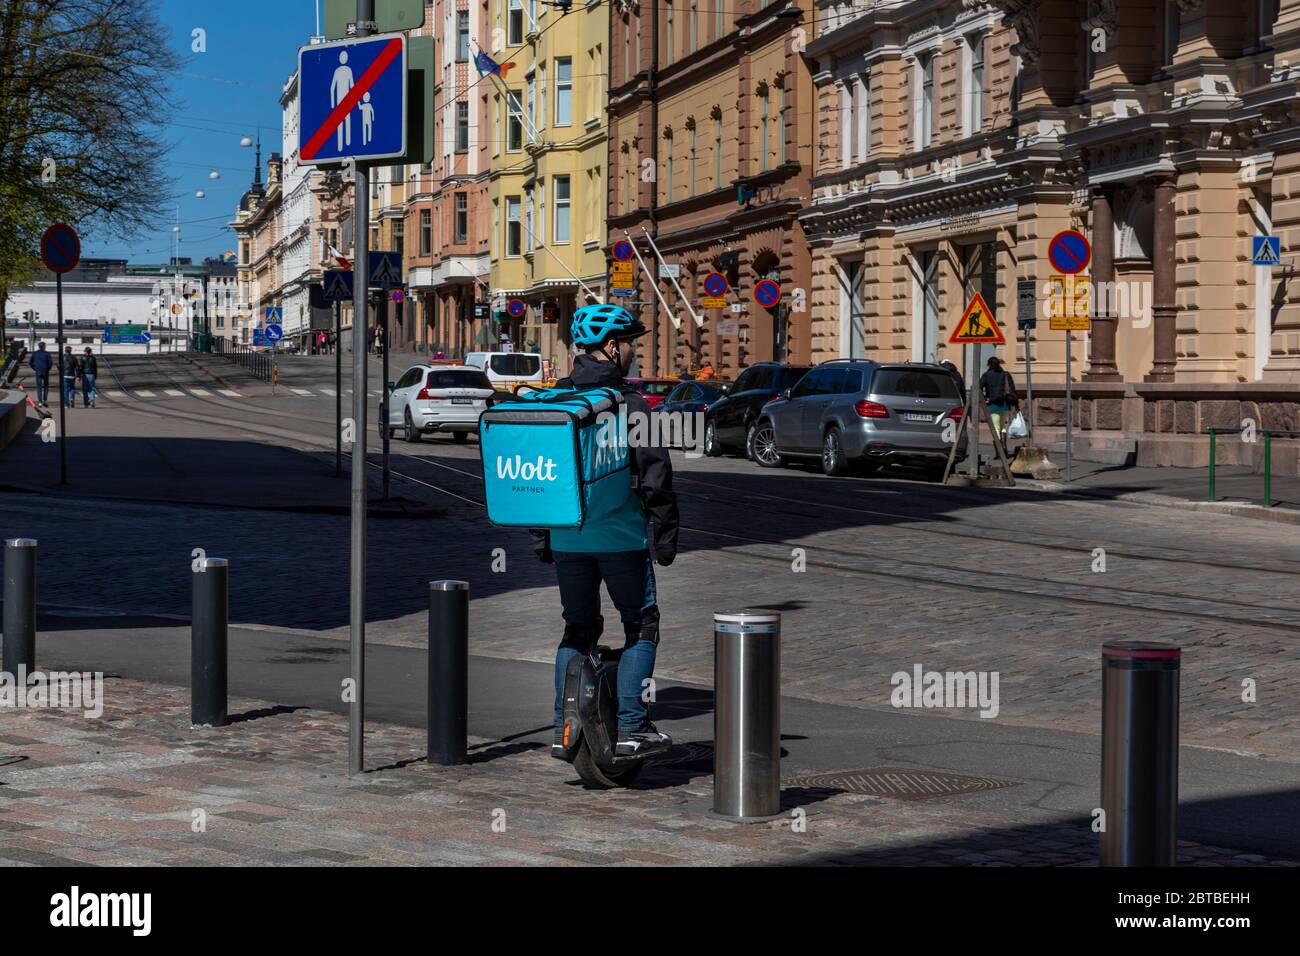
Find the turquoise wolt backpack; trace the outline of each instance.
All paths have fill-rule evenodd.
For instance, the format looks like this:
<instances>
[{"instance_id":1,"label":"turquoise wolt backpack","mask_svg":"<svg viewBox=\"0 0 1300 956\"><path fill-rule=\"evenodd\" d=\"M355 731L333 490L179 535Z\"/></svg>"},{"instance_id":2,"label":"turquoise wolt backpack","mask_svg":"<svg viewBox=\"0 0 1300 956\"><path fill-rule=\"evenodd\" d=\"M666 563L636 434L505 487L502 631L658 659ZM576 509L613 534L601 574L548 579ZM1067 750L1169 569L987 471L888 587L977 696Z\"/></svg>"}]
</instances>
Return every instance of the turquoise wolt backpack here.
<instances>
[{"instance_id":1,"label":"turquoise wolt backpack","mask_svg":"<svg viewBox=\"0 0 1300 956\"><path fill-rule=\"evenodd\" d=\"M589 519L598 518L623 506L632 495L625 397L613 388L539 389L522 393L514 400L497 404L480 415L479 435L488 519L497 526L549 529L579 529Z\"/></svg>"}]
</instances>

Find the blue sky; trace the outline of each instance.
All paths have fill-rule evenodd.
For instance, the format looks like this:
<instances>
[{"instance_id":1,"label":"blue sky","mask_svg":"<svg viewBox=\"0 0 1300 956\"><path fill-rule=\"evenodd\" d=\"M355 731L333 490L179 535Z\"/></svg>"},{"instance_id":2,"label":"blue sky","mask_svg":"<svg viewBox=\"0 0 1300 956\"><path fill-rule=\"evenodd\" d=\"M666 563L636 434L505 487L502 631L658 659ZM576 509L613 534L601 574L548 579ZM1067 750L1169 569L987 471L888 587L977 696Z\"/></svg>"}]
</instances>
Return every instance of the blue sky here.
<instances>
[{"instance_id":1,"label":"blue sky","mask_svg":"<svg viewBox=\"0 0 1300 956\"><path fill-rule=\"evenodd\" d=\"M83 257L127 258L133 262L165 262L170 257L178 205L181 224L181 256L198 261L234 248L234 234L225 226L233 217L237 201L253 178L254 148L240 148L240 137L262 135L263 158L280 149L281 114L278 99L284 82L296 67L298 47L307 44L316 27L316 3L310 0L231 0L218 4L203 0L162 0L159 16L171 32L172 47L184 60L173 80L174 111L165 136L172 145L167 173L176 181L165 203L165 221L128 243L83 234ZM206 53L194 53L191 49L194 28L206 30ZM208 178L213 168L221 174L218 180ZM198 190L206 192L206 198L195 198Z\"/></svg>"}]
</instances>

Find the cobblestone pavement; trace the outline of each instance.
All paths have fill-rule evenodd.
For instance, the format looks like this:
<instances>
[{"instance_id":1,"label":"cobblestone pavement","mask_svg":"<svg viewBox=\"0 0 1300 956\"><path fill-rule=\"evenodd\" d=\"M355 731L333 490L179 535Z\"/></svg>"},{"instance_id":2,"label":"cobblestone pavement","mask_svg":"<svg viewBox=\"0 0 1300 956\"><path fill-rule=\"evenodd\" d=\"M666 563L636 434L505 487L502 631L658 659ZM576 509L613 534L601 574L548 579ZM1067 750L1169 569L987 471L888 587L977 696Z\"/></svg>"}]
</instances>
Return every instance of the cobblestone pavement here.
<instances>
[{"instance_id":1,"label":"cobblestone pavement","mask_svg":"<svg viewBox=\"0 0 1300 956\"><path fill-rule=\"evenodd\" d=\"M678 680L708 684L712 679L711 614L746 607L777 608L783 613L783 690L794 697L873 708L889 708L890 676L919 664L926 670L986 670L1000 673L1000 721L1097 733L1100 719L1100 644L1111 638L1171 640L1184 646L1181 734L1186 743L1296 760L1300 753L1300 608L1296 603L1300 542L1291 526L1030 491L968 491L895 480L827 479L806 469L764 470L736 459L687 459L678 455L684 551L672 568L657 570L664 617L658 672ZM247 508L215 508L6 495L2 533L41 538L41 602L140 613L188 614L191 549L231 558L231 620L346 635L348 522L342 515L259 510L255 505L293 498L299 491L286 474L240 477L240 443L204 441L172 446L169 432L152 444L160 461L226 453L230 487L247 487ZM397 480L399 493L435 504L446 513L423 520L372 520L369 541L369 640L421 645L426 641L425 581L439 577L466 578L472 587L472 650L478 654L539 661L550 659L561 626L553 571L533 560L525 534L489 527L478 508L477 450L438 440L411 446L394 443L394 469L418 482ZM178 402L195 437L229 426L238 412L215 402ZM305 450L303 486L332 471L333 454L288 437L281 444ZM319 425L287 399L272 408L297 435ZM253 405L250 424L279 420ZM950 715L978 720L975 710L953 710Z\"/></svg>"},{"instance_id":2,"label":"cobblestone pavement","mask_svg":"<svg viewBox=\"0 0 1300 956\"><path fill-rule=\"evenodd\" d=\"M538 746L472 740L472 763L459 767L433 767L421 761L422 732L374 723L368 731L368 759L385 768L351 779L342 774L347 735L345 718L310 710L284 712L261 700L231 699L230 711L237 721L224 729L191 729L186 690L120 679L101 720L55 710L6 711L0 730L0 865L403 865L432 863L504 865L695 864L769 864L954 866L1095 865L1098 846L1086 820L1032 819L982 807L969 796L911 801L871 797L784 782L783 819L744 826L711 815L711 777L699 764L682 763L646 768L636 790L581 793L581 812L576 811L573 773ZM1180 864L1196 866L1293 866L1295 862L1181 841Z\"/></svg>"}]
</instances>

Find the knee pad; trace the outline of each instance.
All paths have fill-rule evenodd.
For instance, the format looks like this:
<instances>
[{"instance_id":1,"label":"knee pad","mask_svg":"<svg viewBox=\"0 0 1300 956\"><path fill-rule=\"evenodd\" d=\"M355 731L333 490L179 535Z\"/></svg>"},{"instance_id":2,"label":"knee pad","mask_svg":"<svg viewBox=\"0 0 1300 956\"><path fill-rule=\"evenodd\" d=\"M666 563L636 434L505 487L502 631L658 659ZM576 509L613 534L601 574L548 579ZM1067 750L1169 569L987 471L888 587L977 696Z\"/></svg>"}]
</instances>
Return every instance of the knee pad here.
<instances>
[{"instance_id":1,"label":"knee pad","mask_svg":"<svg viewBox=\"0 0 1300 956\"><path fill-rule=\"evenodd\" d=\"M569 647L583 654L588 654L603 632L603 618L599 618L593 622L566 622L565 632L560 647Z\"/></svg>"},{"instance_id":2,"label":"knee pad","mask_svg":"<svg viewBox=\"0 0 1300 956\"><path fill-rule=\"evenodd\" d=\"M625 650L639 641L644 641L657 646L660 637L659 630L660 614L657 605L653 605L643 613L642 617L636 621L624 623L625 639Z\"/></svg>"}]
</instances>

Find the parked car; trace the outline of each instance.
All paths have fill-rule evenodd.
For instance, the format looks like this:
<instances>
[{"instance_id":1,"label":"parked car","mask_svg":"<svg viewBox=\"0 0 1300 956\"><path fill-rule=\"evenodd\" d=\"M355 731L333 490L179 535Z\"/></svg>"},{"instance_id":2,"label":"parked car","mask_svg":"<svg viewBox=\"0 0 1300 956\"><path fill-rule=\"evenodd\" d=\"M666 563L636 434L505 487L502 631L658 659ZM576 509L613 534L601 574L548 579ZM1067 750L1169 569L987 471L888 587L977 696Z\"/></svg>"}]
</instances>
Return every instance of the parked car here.
<instances>
[{"instance_id":1,"label":"parked car","mask_svg":"<svg viewBox=\"0 0 1300 956\"><path fill-rule=\"evenodd\" d=\"M689 413L702 412L723 395L729 383L716 380L678 382L658 407L660 411Z\"/></svg>"},{"instance_id":2,"label":"parked car","mask_svg":"<svg viewBox=\"0 0 1300 956\"><path fill-rule=\"evenodd\" d=\"M636 377L638 378L628 378L627 382L635 387L640 394L646 399L648 406L652 409L659 407L670 393L682 382L678 379Z\"/></svg>"},{"instance_id":3,"label":"parked car","mask_svg":"<svg viewBox=\"0 0 1300 956\"><path fill-rule=\"evenodd\" d=\"M798 383L764 406L755 430L754 458L763 467L778 467L790 459L820 459L824 474L841 475L853 464L869 471L894 463L921 465L932 478L941 475L951 448L951 436L963 413L963 399L952 376L941 365L916 363L880 364L870 360L838 360L821 364L807 373ZM957 460L964 458L966 441L964 433L957 448ZM946 420L954 423L945 433Z\"/></svg>"},{"instance_id":4,"label":"parked car","mask_svg":"<svg viewBox=\"0 0 1300 956\"><path fill-rule=\"evenodd\" d=\"M495 388L512 392L518 385L525 384L535 385L543 381L543 364L541 355L537 353L515 352L470 352L465 355L465 365L477 367L484 372Z\"/></svg>"},{"instance_id":5,"label":"parked car","mask_svg":"<svg viewBox=\"0 0 1300 956\"><path fill-rule=\"evenodd\" d=\"M419 442L423 435L443 431L450 432L456 442L466 442L470 433L477 432L479 416L492 402L497 394L488 376L481 369L470 366L434 366L422 364L408 368L397 381L389 384L390 389L388 423L389 437L400 427L407 442Z\"/></svg>"},{"instance_id":6,"label":"parked car","mask_svg":"<svg viewBox=\"0 0 1300 956\"><path fill-rule=\"evenodd\" d=\"M752 365L745 369L720 399L710 406L706 415L704 442L705 455L716 456L728 451L749 455L753 431L763 405L782 391L794 386L810 367L772 362L764 362Z\"/></svg>"}]
</instances>

